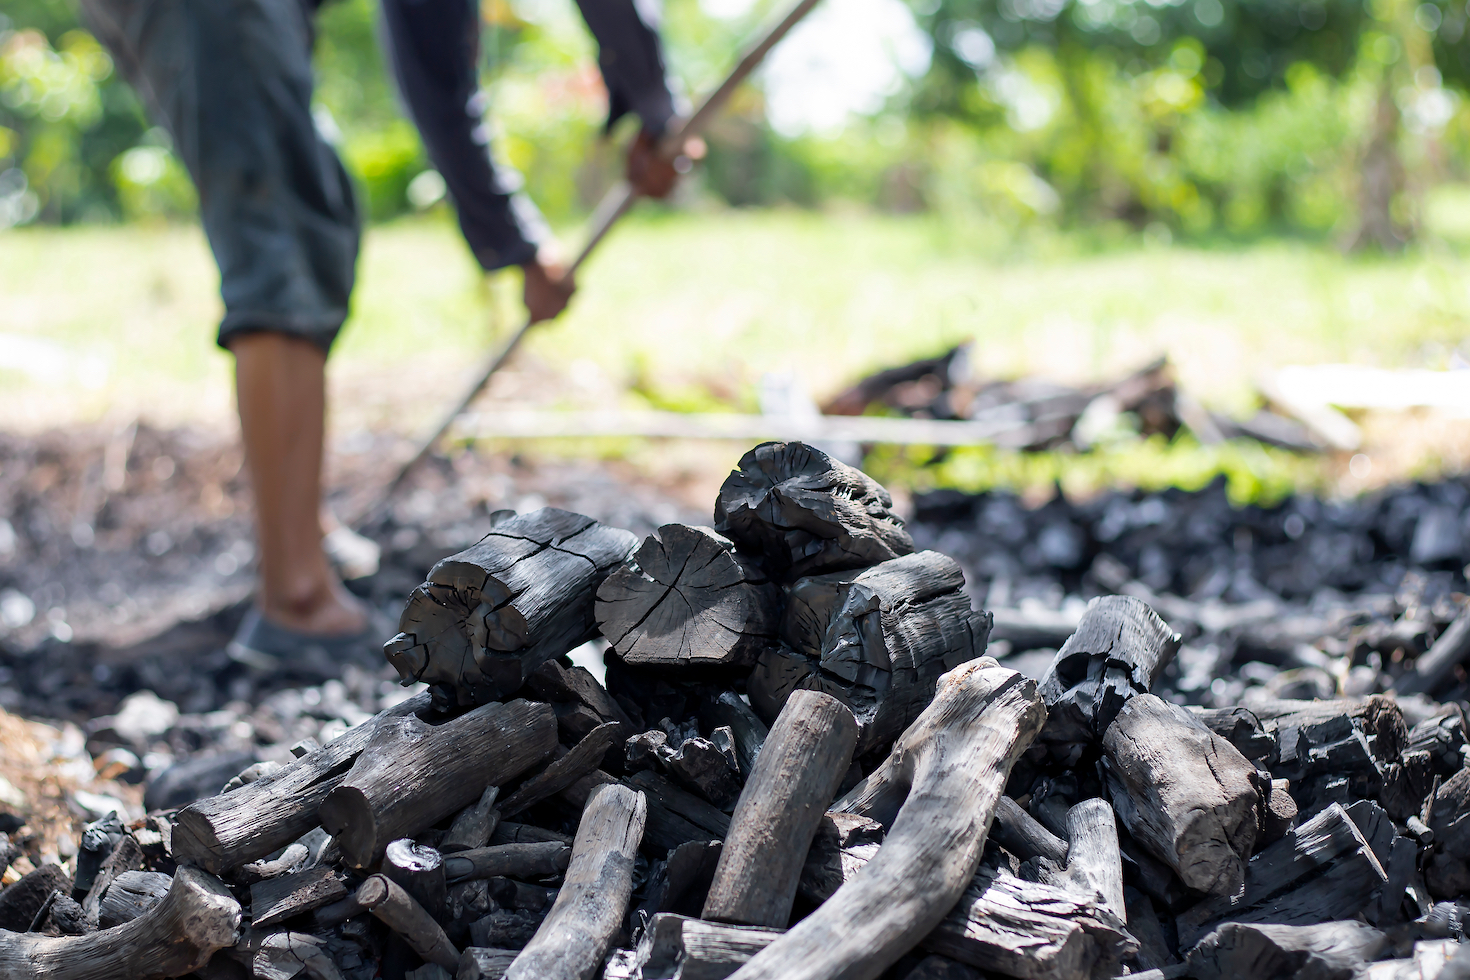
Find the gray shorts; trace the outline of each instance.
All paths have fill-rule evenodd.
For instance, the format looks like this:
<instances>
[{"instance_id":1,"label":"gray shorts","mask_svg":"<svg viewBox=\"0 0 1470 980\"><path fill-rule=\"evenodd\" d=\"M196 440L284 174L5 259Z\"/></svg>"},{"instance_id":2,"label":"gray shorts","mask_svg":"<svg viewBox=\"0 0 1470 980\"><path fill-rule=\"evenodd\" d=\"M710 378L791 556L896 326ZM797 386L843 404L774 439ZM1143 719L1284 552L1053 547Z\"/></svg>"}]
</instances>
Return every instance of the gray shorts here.
<instances>
[{"instance_id":1,"label":"gray shorts","mask_svg":"<svg viewBox=\"0 0 1470 980\"><path fill-rule=\"evenodd\" d=\"M336 154L319 136L310 111L312 22L304 0L80 0L85 16L98 39L109 48L121 73L138 90L153 117L166 127L198 190L202 224L219 267L225 315L218 334L221 347L243 332L268 331L297 335L328 350L347 315L359 242L359 219L350 182Z\"/></svg>"}]
</instances>

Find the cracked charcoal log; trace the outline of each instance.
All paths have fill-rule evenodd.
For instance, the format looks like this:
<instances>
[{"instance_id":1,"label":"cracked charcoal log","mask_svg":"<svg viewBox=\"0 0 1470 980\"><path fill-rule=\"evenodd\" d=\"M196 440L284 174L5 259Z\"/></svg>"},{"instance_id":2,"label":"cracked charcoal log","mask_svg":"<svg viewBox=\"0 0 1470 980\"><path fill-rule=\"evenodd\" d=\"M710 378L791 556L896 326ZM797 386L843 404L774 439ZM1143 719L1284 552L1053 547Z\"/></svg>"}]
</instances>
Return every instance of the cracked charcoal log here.
<instances>
[{"instance_id":1,"label":"cracked charcoal log","mask_svg":"<svg viewBox=\"0 0 1470 980\"><path fill-rule=\"evenodd\" d=\"M406 891L427 912L437 920L442 920L447 907L447 886L445 860L437 850L406 838L393 841L387 846L379 870Z\"/></svg>"},{"instance_id":2,"label":"cracked charcoal log","mask_svg":"<svg viewBox=\"0 0 1470 980\"><path fill-rule=\"evenodd\" d=\"M495 785L486 788L479 800L464 809L456 816L444 838L437 849L444 854L483 847L488 844L500 822L500 811L494 807L500 790Z\"/></svg>"},{"instance_id":3,"label":"cracked charcoal log","mask_svg":"<svg viewBox=\"0 0 1470 980\"><path fill-rule=\"evenodd\" d=\"M1334 803L1253 857L1247 868L1243 895L1233 903L1229 897L1213 897L1185 911L1175 919L1182 948L1193 944L1215 923L1225 919L1239 922L1302 925L1352 917L1369 905L1388 879L1365 836L1340 805Z\"/></svg>"},{"instance_id":4,"label":"cracked charcoal log","mask_svg":"<svg viewBox=\"0 0 1470 980\"><path fill-rule=\"evenodd\" d=\"M335 788L380 728L428 709L431 698L424 692L405 700L276 772L228 793L193 803L178 813L173 824L171 843L174 858L181 862L192 863L215 874L259 859L295 841L319 824L317 811L330 792Z\"/></svg>"},{"instance_id":5,"label":"cracked charcoal log","mask_svg":"<svg viewBox=\"0 0 1470 980\"><path fill-rule=\"evenodd\" d=\"M850 764L858 733L851 711L838 699L813 691L793 692L775 723L755 769L749 777L737 803L702 917L736 924L784 927L789 921L804 861L820 822Z\"/></svg>"},{"instance_id":6,"label":"cracked charcoal log","mask_svg":"<svg viewBox=\"0 0 1470 980\"><path fill-rule=\"evenodd\" d=\"M498 824L491 836L490 845L495 846L509 844L552 842L571 844L571 837L554 831L526 824L506 821Z\"/></svg>"},{"instance_id":7,"label":"cracked charcoal log","mask_svg":"<svg viewBox=\"0 0 1470 980\"><path fill-rule=\"evenodd\" d=\"M1252 700L1248 706L1278 743L1278 761L1271 768L1273 775L1295 780L1318 771L1340 773L1349 770L1374 771L1376 760L1383 763L1397 762L1405 750L1409 737L1402 712L1391 698L1375 695L1361 700L1305 701L1264 699Z\"/></svg>"},{"instance_id":8,"label":"cracked charcoal log","mask_svg":"<svg viewBox=\"0 0 1470 980\"><path fill-rule=\"evenodd\" d=\"M761 927L710 922L671 913L658 913L650 919L637 948L635 962L638 976L644 980L677 977L681 980L723 980L782 935L785 930Z\"/></svg>"},{"instance_id":9,"label":"cracked charcoal log","mask_svg":"<svg viewBox=\"0 0 1470 980\"><path fill-rule=\"evenodd\" d=\"M29 930L32 923L55 892L70 893L72 881L58 865L46 865L27 874L0 892L0 929L23 934Z\"/></svg>"},{"instance_id":10,"label":"cracked charcoal log","mask_svg":"<svg viewBox=\"0 0 1470 980\"><path fill-rule=\"evenodd\" d=\"M499 805L499 809L505 816L517 816L527 808L560 792L595 770L609 750L618 740L624 726L617 722L609 722L597 727L571 749L564 751L558 744L553 750L557 756L546 769L527 780Z\"/></svg>"},{"instance_id":11,"label":"cracked charcoal log","mask_svg":"<svg viewBox=\"0 0 1470 980\"><path fill-rule=\"evenodd\" d=\"M1461 611L1427 651L1415 661L1413 669L1399 677L1393 684L1394 691L1401 695L1432 693L1453 677L1454 668L1470 657L1470 606Z\"/></svg>"},{"instance_id":12,"label":"cracked charcoal log","mask_svg":"<svg viewBox=\"0 0 1470 980\"><path fill-rule=\"evenodd\" d=\"M164 900L143 915L124 924L80 937L49 937L0 931L0 975L10 980L102 980L119 977L137 980L183 976L203 967L217 950L234 944L241 919L241 908L221 882L196 868L180 867Z\"/></svg>"},{"instance_id":13,"label":"cracked charcoal log","mask_svg":"<svg viewBox=\"0 0 1470 980\"><path fill-rule=\"evenodd\" d=\"M1374 960L1387 943L1387 937L1381 932L1359 922L1339 921L1306 926L1293 926L1227 923L1203 939L1188 955L1188 976L1201 980L1231 980L1248 976L1254 980L1350 980L1360 974L1368 961Z\"/></svg>"},{"instance_id":14,"label":"cracked charcoal log","mask_svg":"<svg viewBox=\"0 0 1470 980\"><path fill-rule=\"evenodd\" d=\"M1068 854L1068 843L1052 834L1024 809L1009 797L1003 796L998 802L995 818L989 838L1023 860L1042 856L1059 867L1065 866Z\"/></svg>"},{"instance_id":15,"label":"cracked charcoal log","mask_svg":"<svg viewBox=\"0 0 1470 980\"><path fill-rule=\"evenodd\" d=\"M887 745L927 706L940 674L984 653L989 629L989 614L975 613L963 588L963 572L954 560L930 550L894 559L863 570L802 578L787 588L788 606L782 621L782 644L764 652L746 684L753 708L773 720L794 689L819 689L850 706L859 724L858 756Z\"/></svg>"},{"instance_id":16,"label":"cracked charcoal log","mask_svg":"<svg viewBox=\"0 0 1470 980\"><path fill-rule=\"evenodd\" d=\"M728 728L721 728L711 732L711 740L696 736L686 739L664 761L665 768L682 784L691 788L722 809L732 809L737 800L743 785L735 756L733 735Z\"/></svg>"},{"instance_id":17,"label":"cracked charcoal log","mask_svg":"<svg viewBox=\"0 0 1470 980\"><path fill-rule=\"evenodd\" d=\"M343 980L322 938L310 934L295 932L278 932L262 938L250 962L251 974L257 980L291 980L303 972L313 980ZM422 980L409 974L407 980Z\"/></svg>"},{"instance_id":18,"label":"cracked charcoal log","mask_svg":"<svg viewBox=\"0 0 1470 980\"><path fill-rule=\"evenodd\" d=\"M807 575L873 565L911 552L914 546L900 519L892 513L892 498L886 490L865 474L804 443L763 443L745 454L722 486L714 508L715 530L733 540L740 548L762 556L772 571L788 580Z\"/></svg>"},{"instance_id":19,"label":"cracked charcoal log","mask_svg":"<svg viewBox=\"0 0 1470 980\"><path fill-rule=\"evenodd\" d=\"M501 785L548 757L556 746L555 715L548 706L519 700L504 704L487 704L440 726L431 726L412 716L383 723L344 778L321 803L319 813L321 824L335 839L348 866L363 868L375 862L391 840L419 833L475 800L487 785Z\"/></svg>"},{"instance_id":20,"label":"cracked charcoal log","mask_svg":"<svg viewBox=\"0 0 1470 980\"><path fill-rule=\"evenodd\" d=\"M386 656L406 683L420 681L450 692L462 706L502 699L516 692L544 662L562 655L598 635L594 615L595 592L607 574L620 565L638 543L635 535L565 511L546 508L496 524L477 545L436 563L425 582L411 593L400 621L400 633L384 647Z\"/></svg>"},{"instance_id":21,"label":"cracked charcoal log","mask_svg":"<svg viewBox=\"0 0 1470 980\"><path fill-rule=\"evenodd\" d=\"M510 844L462 851L446 856L444 860L444 872L450 881L506 876L511 877L547 877L560 874L566 870L571 856L571 846L560 842Z\"/></svg>"},{"instance_id":22,"label":"cracked charcoal log","mask_svg":"<svg viewBox=\"0 0 1470 980\"><path fill-rule=\"evenodd\" d=\"M1103 737L1104 767L1110 798L1132 837L1173 869L1187 886L1214 895L1233 895L1239 890L1261 821L1257 771L1235 747L1206 728L1193 714L1150 694L1138 694L1125 703Z\"/></svg>"},{"instance_id":23,"label":"cracked charcoal log","mask_svg":"<svg viewBox=\"0 0 1470 980\"><path fill-rule=\"evenodd\" d=\"M375 874L366 879L356 892L357 901L399 936L424 960L453 971L458 965L458 953L436 921L398 885L382 874Z\"/></svg>"},{"instance_id":24,"label":"cracked charcoal log","mask_svg":"<svg viewBox=\"0 0 1470 980\"><path fill-rule=\"evenodd\" d=\"M1050 882L1061 887L1069 888L1090 899L1101 909L1111 913L1121 921L1126 921L1122 861L1113 809L1104 799L1093 799L1080 802L1067 811L1069 846L1065 868Z\"/></svg>"},{"instance_id":25,"label":"cracked charcoal log","mask_svg":"<svg viewBox=\"0 0 1470 980\"><path fill-rule=\"evenodd\" d=\"M857 980L875 978L939 924L969 885L979 863L988 828L1012 765L1031 743L1045 721L1045 710L1033 682L986 657L962 665L942 677L932 703L897 741L885 762L832 809L869 817L891 828L877 854L827 901L735 974L738 980L779 977L794 980L842 977Z\"/></svg>"},{"instance_id":26,"label":"cracked charcoal log","mask_svg":"<svg viewBox=\"0 0 1470 980\"><path fill-rule=\"evenodd\" d=\"M144 914L160 902L167 894L172 884L172 876L155 872L129 871L120 874L112 881L99 905L97 925L104 930L132 920Z\"/></svg>"},{"instance_id":27,"label":"cracked charcoal log","mask_svg":"<svg viewBox=\"0 0 1470 980\"><path fill-rule=\"evenodd\" d=\"M518 954L518 950L481 947L468 947L462 953L454 980L501 980L507 970Z\"/></svg>"},{"instance_id":28,"label":"cracked charcoal log","mask_svg":"<svg viewBox=\"0 0 1470 980\"><path fill-rule=\"evenodd\" d=\"M994 868L982 868L956 905L921 943L922 947L984 970L1030 980L1089 980L1100 965L1113 962L1136 949L1136 943L1116 917L1069 890L1042 883L1026 881Z\"/></svg>"},{"instance_id":29,"label":"cracked charcoal log","mask_svg":"<svg viewBox=\"0 0 1470 980\"><path fill-rule=\"evenodd\" d=\"M1212 709L1190 706L1190 710L1213 732L1231 743L1249 760L1259 767L1268 769L1277 762L1277 747L1275 739L1266 731L1259 718L1251 711L1240 706Z\"/></svg>"},{"instance_id":30,"label":"cracked charcoal log","mask_svg":"<svg viewBox=\"0 0 1470 980\"><path fill-rule=\"evenodd\" d=\"M601 787L592 795L582 815L564 883L546 919L506 973L507 980L587 980L599 971L625 915L632 890L633 865L643 832L647 809L645 796L627 787L614 785Z\"/></svg>"},{"instance_id":31,"label":"cracked charcoal log","mask_svg":"<svg viewBox=\"0 0 1470 980\"><path fill-rule=\"evenodd\" d=\"M87 826L84 830L76 858L73 888L73 898L82 899L94 882L102 864L125 834L125 829L114 811L106 817ZM0 872L21 853L11 845L8 838L0 834Z\"/></svg>"},{"instance_id":32,"label":"cracked charcoal log","mask_svg":"<svg viewBox=\"0 0 1470 980\"><path fill-rule=\"evenodd\" d=\"M343 899L347 894L347 889L340 876L330 867L318 867L304 871L259 882L251 886L251 925L258 929L277 924L297 915L330 905Z\"/></svg>"},{"instance_id":33,"label":"cracked charcoal log","mask_svg":"<svg viewBox=\"0 0 1470 980\"><path fill-rule=\"evenodd\" d=\"M757 757L770 730L743 699L732 691L726 690L701 706L701 717L708 716L707 728L712 729L722 726L731 728L735 743L735 749L741 773L747 775L753 771Z\"/></svg>"},{"instance_id":34,"label":"cracked charcoal log","mask_svg":"<svg viewBox=\"0 0 1470 980\"><path fill-rule=\"evenodd\" d=\"M608 692L587 669L579 666L568 667L558 659L550 659L535 670L527 681L527 688L536 699L552 703L564 734L575 743L599 725L610 722L619 722L622 726L621 737L631 735L638 727L628 713Z\"/></svg>"},{"instance_id":35,"label":"cracked charcoal log","mask_svg":"<svg viewBox=\"0 0 1470 980\"><path fill-rule=\"evenodd\" d=\"M1161 673L1178 651L1180 639L1144 601L1128 596L1105 596L1091 599L1077 629L1058 652L1039 685L1048 710L1048 723L1041 740L1062 745L1084 745L1101 737L1126 702L1135 695L1149 693Z\"/></svg>"},{"instance_id":36,"label":"cracked charcoal log","mask_svg":"<svg viewBox=\"0 0 1470 980\"><path fill-rule=\"evenodd\" d=\"M749 667L776 635L781 605L780 591L753 557L738 554L732 541L708 528L669 523L645 539L634 556L605 579L597 592L596 617L602 634L625 662L636 665Z\"/></svg>"}]
</instances>

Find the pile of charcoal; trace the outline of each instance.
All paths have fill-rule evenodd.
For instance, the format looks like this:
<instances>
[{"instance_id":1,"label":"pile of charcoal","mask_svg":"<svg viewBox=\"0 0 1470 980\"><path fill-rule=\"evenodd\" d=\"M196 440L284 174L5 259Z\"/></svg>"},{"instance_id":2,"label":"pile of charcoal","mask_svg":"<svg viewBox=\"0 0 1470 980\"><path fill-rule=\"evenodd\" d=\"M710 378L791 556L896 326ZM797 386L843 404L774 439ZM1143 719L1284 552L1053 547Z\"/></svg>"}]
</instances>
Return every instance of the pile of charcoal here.
<instances>
[{"instance_id":1,"label":"pile of charcoal","mask_svg":"<svg viewBox=\"0 0 1470 980\"><path fill-rule=\"evenodd\" d=\"M1005 622L972 608L961 563L914 540L882 486L802 443L767 443L746 454L720 491L711 528L670 523L646 538L552 508L488 517L480 541L438 562L409 596L385 657L414 693L326 742L303 738L284 760L250 764L213 795L127 823L110 817L88 827L74 870L42 866L0 893L1 976L71 980L94 976L443 979L902 978L1284 977L1434 980L1470 970L1460 953L1470 875L1470 744L1461 703L1430 700L1453 668L1428 664L1462 619L1394 678L1418 678L1416 694L1294 699L1256 689L1239 705L1179 705L1183 628L1140 595L1191 601L1135 581L1122 561L1110 571L1124 587L1086 600L1042 671L1020 631L1056 629L1065 609L1006 605L1012 639L986 647ZM599 635L608 643L605 684L566 655Z\"/></svg>"}]
</instances>

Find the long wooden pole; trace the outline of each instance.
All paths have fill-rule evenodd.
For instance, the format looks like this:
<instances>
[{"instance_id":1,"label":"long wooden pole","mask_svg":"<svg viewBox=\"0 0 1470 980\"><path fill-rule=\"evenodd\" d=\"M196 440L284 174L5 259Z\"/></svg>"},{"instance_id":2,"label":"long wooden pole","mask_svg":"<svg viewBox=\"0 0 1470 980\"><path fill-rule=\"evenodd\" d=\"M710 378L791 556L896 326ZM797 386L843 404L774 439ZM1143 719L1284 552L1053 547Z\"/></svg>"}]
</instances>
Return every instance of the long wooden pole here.
<instances>
[{"instance_id":1,"label":"long wooden pole","mask_svg":"<svg viewBox=\"0 0 1470 980\"><path fill-rule=\"evenodd\" d=\"M782 20L748 50L728 76L689 117L672 125L658 144L658 154L670 161L681 153L687 140L701 134L737 88L754 70L777 43L816 6L819 0L800 0ZM384 492L383 503L393 498L419 463L428 456L445 432L479 395L491 378L511 356L534 323L528 318L501 349L490 356L474 381L418 447L415 453L400 469ZM565 274L570 277L577 271L618 220L631 209L638 195L626 181L620 181L604 197L593 214L590 235Z\"/></svg>"}]
</instances>

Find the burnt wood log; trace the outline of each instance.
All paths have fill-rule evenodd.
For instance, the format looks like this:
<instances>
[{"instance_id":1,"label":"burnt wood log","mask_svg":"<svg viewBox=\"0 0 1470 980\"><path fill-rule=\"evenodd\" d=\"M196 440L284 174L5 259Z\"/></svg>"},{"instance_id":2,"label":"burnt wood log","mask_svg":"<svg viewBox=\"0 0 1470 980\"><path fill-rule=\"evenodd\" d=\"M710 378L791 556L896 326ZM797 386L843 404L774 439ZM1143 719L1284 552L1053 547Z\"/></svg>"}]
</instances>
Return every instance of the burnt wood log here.
<instances>
[{"instance_id":1,"label":"burnt wood log","mask_svg":"<svg viewBox=\"0 0 1470 980\"><path fill-rule=\"evenodd\" d=\"M1068 857L1068 842L1055 836L1009 797L1002 796L998 803L989 838L1023 860L1042 856L1059 867L1065 867Z\"/></svg>"},{"instance_id":2,"label":"burnt wood log","mask_svg":"<svg viewBox=\"0 0 1470 980\"><path fill-rule=\"evenodd\" d=\"M650 919L638 946L634 962L637 976L643 980L723 980L782 935L785 930L710 922L671 913L658 913Z\"/></svg>"},{"instance_id":3,"label":"burnt wood log","mask_svg":"<svg viewBox=\"0 0 1470 980\"><path fill-rule=\"evenodd\" d=\"M747 925L784 927L789 921L803 865L823 813L827 810L849 765L859 732L850 710L838 699L813 691L796 691L787 701L738 800L704 910L702 918Z\"/></svg>"},{"instance_id":4,"label":"burnt wood log","mask_svg":"<svg viewBox=\"0 0 1470 980\"><path fill-rule=\"evenodd\" d=\"M1271 767L1272 775L1297 781L1316 771L1339 773L1353 768L1372 770L1377 763L1396 763L1407 748L1408 731L1401 711L1392 698L1376 695L1360 700L1306 701L1261 699L1251 701L1248 706L1278 744L1278 759Z\"/></svg>"},{"instance_id":5,"label":"burnt wood log","mask_svg":"<svg viewBox=\"0 0 1470 980\"><path fill-rule=\"evenodd\" d=\"M444 854L483 847L487 845L499 824L501 814L495 806L499 791L497 786L490 786L484 791L479 800L463 809L455 818L437 849Z\"/></svg>"},{"instance_id":6,"label":"burnt wood log","mask_svg":"<svg viewBox=\"0 0 1470 980\"><path fill-rule=\"evenodd\" d=\"M162 873L139 871L127 871L120 874L112 881L99 905L98 926L103 929L111 928L137 918L147 912L164 899L172 885L172 876Z\"/></svg>"},{"instance_id":7,"label":"burnt wood log","mask_svg":"<svg viewBox=\"0 0 1470 980\"><path fill-rule=\"evenodd\" d=\"M1305 926L1294 926L1228 923L1213 932L1190 951L1187 962L1188 976L1201 980L1228 980L1248 976L1255 980L1351 980L1359 975L1387 944L1387 937L1381 932L1356 921L1337 921Z\"/></svg>"},{"instance_id":8,"label":"burnt wood log","mask_svg":"<svg viewBox=\"0 0 1470 980\"><path fill-rule=\"evenodd\" d=\"M555 715L547 705L518 700L505 704L487 704L439 726L431 726L412 716L383 722L344 778L325 798L319 808L320 823L335 839L346 863L361 869L377 861L390 841L419 833L478 798L487 785L501 785L548 757L557 745Z\"/></svg>"},{"instance_id":9,"label":"burnt wood log","mask_svg":"<svg viewBox=\"0 0 1470 980\"><path fill-rule=\"evenodd\" d=\"M33 921L55 893L70 894L72 881L59 866L47 864L27 874L0 893L0 930L23 933L29 930Z\"/></svg>"},{"instance_id":10,"label":"burnt wood log","mask_svg":"<svg viewBox=\"0 0 1470 980\"><path fill-rule=\"evenodd\" d=\"M505 821L498 824L491 836L490 845L495 846L510 844L520 844L550 842L571 843L572 838L554 831L527 824Z\"/></svg>"},{"instance_id":11,"label":"burnt wood log","mask_svg":"<svg viewBox=\"0 0 1470 980\"><path fill-rule=\"evenodd\" d=\"M1173 869L1187 886L1214 895L1233 895L1240 889L1261 821L1257 770L1235 747L1206 728L1192 713L1149 694L1137 694L1125 703L1103 737L1105 778L1113 804L1132 837Z\"/></svg>"},{"instance_id":12,"label":"burnt wood log","mask_svg":"<svg viewBox=\"0 0 1470 980\"><path fill-rule=\"evenodd\" d=\"M507 972L507 980L587 980L598 972L622 922L632 891L633 866L645 823L647 804L643 795L623 786L607 786L595 791L583 812L563 886L545 920Z\"/></svg>"},{"instance_id":13,"label":"burnt wood log","mask_svg":"<svg viewBox=\"0 0 1470 980\"><path fill-rule=\"evenodd\" d=\"M1121 922L1126 922L1127 915L1124 893L1122 860L1113 808L1103 799L1093 799L1080 802L1068 810L1069 845L1065 868L1053 878L1052 883L1070 889L1092 900L1097 907L1114 915Z\"/></svg>"},{"instance_id":14,"label":"burnt wood log","mask_svg":"<svg viewBox=\"0 0 1470 980\"><path fill-rule=\"evenodd\" d=\"M864 815L890 828L876 856L826 902L734 975L741 980L775 977L797 980L836 977L867 980L878 976L933 929L957 901L975 874L997 803L1014 761L1027 749L1044 722L1046 712L1033 682L985 657L962 665L941 678L933 702L899 739L885 762L832 809Z\"/></svg>"},{"instance_id":15,"label":"burnt wood log","mask_svg":"<svg viewBox=\"0 0 1470 980\"><path fill-rule=\"evenodd\" d=\"M215 874L258 860L288 845L318 825L318 809L372 739L379 728L428 709L431 700L426 692L412 697L378 715L278 771L225 794L193 803L175 815L170 844L174 858L182 863L191 863Z\"/></svg>"},{"instance_id":16,"label":"burnt wood log","mask_svg":"<svg viewBox=\"0 0 1470 980\"><path fill-rule=\"evenodd\" d=\"M251 926L258 929L277 924L294 916L323 907L342 900L347 894L347 888L339 875L330 867L317 867L300 872L262 881L251 886Z\"/></svg>"},{"instance_id":17,"label":"burnt wood log","mask_svg":"<svg viewBox=\"0 0 1470 980\"><path fill-rule=\"evenodd\" d=\"M572 850L568 844L554 841L542 843L508 844L457 852L444 858L444 873L451 882L500 876L515 877L547 877L560 874L567 869Z\"/></svg>"},{"instance_id":18,"label":"burnt wood log","mask_svg":"<svg viewBox=\"0 0 1470 980\"><path fill-rule=\"evenodd\" d=\"M594 614L595 592L607 574L620 565L639 542L631 532L604 526L586 517L549 507L496 524L475 546L438 562L410 596L400 620L400 633L385 645L384 652L405 683L423 681L464 706L504 699L517 691L544 662L562 655L598 635Z\"/></svg>"},{"instance_id":19,"label":"burnt wood log","mask_svg":"<svg viewBox=\"0 0 1470 980\"><path fill-rule=\"evenodd\" d=\"M1431 693L1453 676L1454 668L1470 657L1470 606L1460 612L1428 650L1414 662L1413 669L1400 676L1393 684L1394 691L1402 695Z\"/></svg>"},{"instance_id":20,"label":"burnt wood log","mask_svg":"<svg viewBox=\"0 0 1470 980\"><path fill-rule=\"evenodd\" d=\"M768 442L747 452L722 486L714 510L715 530L731 539L742 549L762 556L773 573L787 580L807 575L870 566L911 552L914 545L901 520L892 513L892 498L886 490L868 476L801 442Z\"/></svg>"},{"instance_id":21,"label":"burnt wood log","mask_svg":"<svg viewBox=\"0 0 1470 980\"><path fill-rule=\"evenodd\" d=\"M737 553L732 541L709 528L669 523L648 537L630 559L606 578L597 591L596 617L600 631L627 664L669 667L748 667L776 637L782 595L755 558Z\"/></svg>"},{"instance_id":22,"label":"burnt wood log","mask_svg":"<svg viewBox=\"0 0 1470 980\"><path fill-rule=\"evenodd\" d=\"M553 703L563 735L573 742L578 741L599 725L610 722L617 722L624 726L620 734L624 737L632 734L638 727L628 713L609 693L588 670L579 666L566 666L558 659L551 659L542 664L528 679L527 688L537 700Z\"/></svg>"},{"instance_id":23,"label":"burnt wood log","mask_svg":"<svg viewBox=\"0 0 1470 980\"><path fill-rule=\"evenodd\" d=\"M435 849L406 838L393 841L387 846L379 870L404 889L426 911L437 920L442 920L446 909L447 897L446 867L444 857Z\"/></svg>"},{"instance_id":24,"label":"burnt wood log","mask_svg":"<svg viewBox=\"0 0 1470 980\"><path fill-rule=\"evenodd\" d=\"M511 950L482 947L468 947L462 953L454 980L501 980L510 965L518 954L518 950Z\"/></svg>"},{"instance_id":25,"label":"burnt wood log","mask_svg":"<svg viewBox=\"0 0 1470 980\"><path fill-rule=\"evenodd\" d=\"M167 896L147 913L127 923L79 937L51 937L0 931L0 975L12 980L150 980L182 976L202 968L217 950L234 945L241 920L241 908L221 882L194 867L179 867Z\"/></svg>"},{"instance_id":26,"label":"burnt wood log","mask_svg":"<svg viewBox=\"0 0 1470 980\"><path fill-rule=\"evenodd\" d=\"M955 561L936 552L924 551L891 560L864 570L802 578L787 588L788 604L780 626L783 643L764 652L746 684L755 711L773 720L794 689L820 690L849 705L859 725L858 756L887 745L927 706L940 674L984 653L989 629L989 615L974 612L963 589L963 572Z\"/></svg>"},{"instance_id":27,"label":"burnt wood log","mask_svg":"<svg viewBox=\"0 0 1470 980\"><path fill-rule=\"evenodd\" d=\"M1414 725L1410 731L1405 753L1422 751L1429 754L1436 772L1447 778L1464 767L1466 760L1466 749L1470 742L1467 738L1465 718L1459 705L1443 705L1439 713Z\"/></svg>"},{"instance_id":28,"label":"burnt wood log","mask_svg":"<svg viewBox=\"0 0 1470 980\"><path fill-rule=\"evenodd\" d=\"M1180 639L1142 599L1114 595L1091 599L1075 632L1060 649L1038 686L1047 705L1048 723L1041 741L1055 745L1064 758L1076 755L1083 746L1100 738L1132 696L1149 693L1159 676L1178 651Z\"/></svg>"},{"instance_id":29,"label":"burnt wood log","mask_svg":"<svg viewBox=\"0 0 1470 980\"><path fill-rule=\"evenodd\" d=\"M724 840L729 836L732 818L711 804L678 788L656 773L647 770L630 775L625 781L627 785L646 794L648 801L648 834L660 829L664 836L657 845L661 849L656 856L661 857L678 844L698 840Z\"/></svg>"},{"instance_id":30,"label":"burnt wood log","mask_svg":"<svg viewBox=\"0 0 1470 980\"><path fill-rule=\"evenodd\" d=\"M1274 737L1268 733L1258 717L1248 709L1237 706L1213 709L1191 706L1190 710L1213 732L1228 741L1238 749L1242 755L1259 767L1267 769L1276 764L1277 745Z\"/></svg>"},{"instance_id":31,"label":"burnt wood log","mask_svg":"<svg viewBox=\"0 0 1470 980\"><path fill-rule=\"evenodd\" d=\"M424 960L453 971L458 965L459 954L433 917L399 886L384 875L376 874L366 879L356 892L356 901L406 942L408 946Z\"/></svg>"},{"instance_id":32,"label":"burnt wood log","mask_svg":"<svg viewBox=\"0 0 1470 980\"><path fill-rule=\"evenodd\" d=\"M1333 804L1251 859L1246 872L1243 894L1236 901L1228 897L1213 897L1190 908L1176 918L1181 947L1191 946L1217 922L1227 919L1235 922L1304 925L1352 917L1373 902L1388 878L1363 833L1339 804Z\"/></svg>"},{"instance_id":33,"label":"burnt wood log","mask_svg":"<svg viewBox=\"0 0 1470 980\"><path fill-rule=\"evenodd\" d=\"M619 722L609 722L597 727L570 750L561 755L544 770L526 781L499 805L502 815L513 817L536 803L555 795L596 769L610 748L617 742L623 727Z\"/></svg>"}]
</instances>

